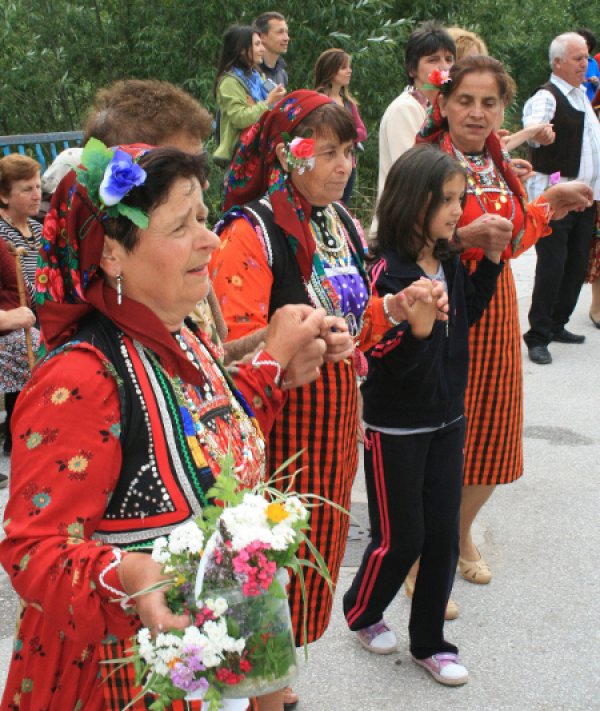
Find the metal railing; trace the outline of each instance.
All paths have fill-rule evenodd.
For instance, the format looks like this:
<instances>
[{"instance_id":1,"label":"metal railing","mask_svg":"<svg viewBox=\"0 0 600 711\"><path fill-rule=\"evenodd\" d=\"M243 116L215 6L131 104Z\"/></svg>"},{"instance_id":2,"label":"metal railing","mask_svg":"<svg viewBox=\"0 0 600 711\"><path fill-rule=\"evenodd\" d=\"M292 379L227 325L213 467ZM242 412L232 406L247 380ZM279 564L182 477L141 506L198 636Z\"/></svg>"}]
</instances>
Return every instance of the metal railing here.
<instances>
[{"instance_id":1,"label":"metal railing","mask_svg":"<svg viewBox=\"0 0 600 711\"><path fill-rule=\"evenodd\" d=\"M42 173L44 173L48 166L57 156L61 152L67 148L80 145L83 137L83 131L68 131L62 132L0 136L0 151L5 155L17 152L23 155L30 155L38 160L42 166Z\"/></svg>"}]
</instances>

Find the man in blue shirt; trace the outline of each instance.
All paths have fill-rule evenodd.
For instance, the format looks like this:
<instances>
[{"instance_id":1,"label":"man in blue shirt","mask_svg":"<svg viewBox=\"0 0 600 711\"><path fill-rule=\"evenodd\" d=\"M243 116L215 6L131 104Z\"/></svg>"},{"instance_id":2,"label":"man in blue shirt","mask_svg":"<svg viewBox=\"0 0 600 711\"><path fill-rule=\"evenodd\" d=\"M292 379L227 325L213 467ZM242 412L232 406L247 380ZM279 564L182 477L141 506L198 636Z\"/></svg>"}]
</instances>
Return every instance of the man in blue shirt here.
<instances>
[{"instance_id":1,"label":"man in blue shirt","mask_svg":"<svg viewBox=\"0 0 600 711\"><path fill-rule=\"evenodd\" d=\"M595 34L590 30L586 28L580 28L575 31L585 39L588 49L589 56L588 61L588 66L585 78L584 86L588 99L592 101L600 84L600 69L596 59L592 56L597 42Z\"/></svg>"}]
</instances>

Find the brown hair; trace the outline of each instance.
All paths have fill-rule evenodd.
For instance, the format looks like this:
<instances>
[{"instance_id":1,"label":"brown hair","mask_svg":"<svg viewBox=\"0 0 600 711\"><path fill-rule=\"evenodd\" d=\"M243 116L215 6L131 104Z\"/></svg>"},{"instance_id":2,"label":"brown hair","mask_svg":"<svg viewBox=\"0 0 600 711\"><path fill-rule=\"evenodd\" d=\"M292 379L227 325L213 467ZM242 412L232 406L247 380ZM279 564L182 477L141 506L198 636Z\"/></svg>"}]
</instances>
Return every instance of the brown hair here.
<instances>
[{"instance_id":1,"label":"brown hair","mask_svg":"<svg viewBox=\"0 0 600 711\"><path fill-rule=\"evenodd\" d=\"M134 143L161 144L167 139L179 133L187 134L194 139L205 141L212 131L212 118L197 100L181 89L166 81L133 79L116 82L109 87L99 90L95 97L84 126L84 145L90 137L95 137L109 146Z\"/></svg>"},{"instance_id":2,"label":"brown hair","mask_svg":"<svg viewBox=\"0 0 600 711\"><path fill-rule=\"evenodd\" d=\"M331 48L323 52L318 58L315 64L314 71L314 90L329 96L332 88L333 79L338 72L349 63L351 59L350 55L343 50L338 48ZM342 87L340 93L343 98L357 104L347 87Z\"/></svg>"},{"instance_id":3,"label":"brown hair","mask_svg":"<svg viewBox=\"0 0 600 711\"><path fill-rule=\"evenodd\" d=\"M0 159L0 194L6 195L10 194L14 182L20 180L27 180L34 177L41 172L41 165L35 160L29 157L17 153L13 153ZM4 202L0 200L0 207L8 207Z\"/></svg>"},{"instance_id":4,"label":"brown hair","mask_svg":"<svg viewBox=\"0 0 600 711\"><path fill-rule=\"evenodd\" d=\"M312 137L332 134L336 136L341 143L352 141L356 141L357 136L355 123L351 113L341 106L333 102L321 105L312 112L293 129L293 136L304 136L308 130L312 132Z\"/></svg>"},{"instance_id":5,"label":"brown hair","mask_svg":"<svg viewBox=\"0 0 600 711\"><path fill-rule=\"evenodd\" d=\"M488 50L484 41L475 33L460 27L447 27L447 31L454 41L456 48L456 60L458 61L470 54L475 54L488 55Z\"/></svg>"},{"instance_id":6,"label":"brown hair","mask_svg":"<svg viewBox=\"0 0 600 711\"><path fill-rule=\"evenodd\" d=\"M515 83L499 60L486 55L467 55L451 67L449 71L450 80L442 85L440 93L447 97L451 96L460 86L463 80L468 74L475 73L489 73L493 75L496 81L500 97L506 107L513 99L515 91Z\"/></svg>"},{"instance_id":7,"label":"brown hair","mask_svg":"<svg viewBox=\"0 0 600 711\"><path fill-rule=\"evenodd\" d=\"M258 16L253 23L256 28L260 34L268 34L270 27L270 21L273 20L282 21L286 21L284 17L280 12L270 11L269 12L265 12Z\"/></svg>"}]
</instances>

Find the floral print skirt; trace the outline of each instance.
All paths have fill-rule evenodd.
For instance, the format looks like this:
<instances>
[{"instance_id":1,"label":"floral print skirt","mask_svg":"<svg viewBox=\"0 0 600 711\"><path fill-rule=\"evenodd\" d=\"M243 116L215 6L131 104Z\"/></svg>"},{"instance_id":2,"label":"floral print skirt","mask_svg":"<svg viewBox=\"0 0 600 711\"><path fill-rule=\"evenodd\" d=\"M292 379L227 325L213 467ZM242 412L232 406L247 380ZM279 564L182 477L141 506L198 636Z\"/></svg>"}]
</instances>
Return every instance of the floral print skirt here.
<instances>
[{"instance_id":1,"label":"floral print skirt","mask_svg":"<svg viewBox=\"0 0 600 711\"><path fill-rule=\"evenodd\" d=\"M26 343L23 329L18 329L0 338L0 392L20 392L31 375L28 363ZM37 350L39 343L39 330L31 328L31 332L33 351Z\"/></svg>"}]
</instances>

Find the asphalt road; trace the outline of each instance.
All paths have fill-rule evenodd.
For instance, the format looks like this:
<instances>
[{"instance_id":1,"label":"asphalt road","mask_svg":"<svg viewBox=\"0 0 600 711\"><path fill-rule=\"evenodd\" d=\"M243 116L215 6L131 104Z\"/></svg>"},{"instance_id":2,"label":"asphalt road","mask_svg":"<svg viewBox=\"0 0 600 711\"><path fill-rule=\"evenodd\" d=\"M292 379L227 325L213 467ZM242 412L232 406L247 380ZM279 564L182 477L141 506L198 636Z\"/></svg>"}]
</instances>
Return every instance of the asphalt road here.
<instances>
[{"instance_id":1,"label":"asphalt road","mask_svg":"<svg viewBox=\"0 0 600 711\"><path fill-rule=\"evenodd\" d=\"M302 697L297 711L585 711L600 710L600 608L598 592L600 580L600 536L598 527L600 463L600 334L587 317L591 294L585 286L569 328L588 337L585 345L551 345L554 362L549 366L532 365L524 352L525 419L525 475L516 483L499 489L484 508L475 527L476 540L491 566L494 578L487 587L467 583L457 574L453 596L460 605L460 617L446 626L446 637L460 646L462 659L470 672L470 683L460 688L441 687L409 660L407 633L409 602L401 591L385 616L399 637L400 652L384 657L371 654L361 648L346 627L341 612L341 595L350 583L365 542L365 492L360 471L353 492L353 509L362 526L354 527L339 585L332 623L324 638L310 648L309 661L301 661L301 673L295 687ZM4 572L0 574L0 688L9 662L16 599ZM514 262L522 326L526 324L535 260L534 249ZM0 471L8 471L8 459L0 459ZM8 491L1 490L0 506L3 510Z\"/></svg>"}]
</instances>

